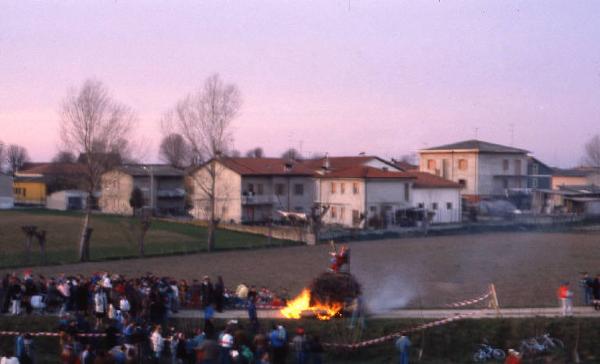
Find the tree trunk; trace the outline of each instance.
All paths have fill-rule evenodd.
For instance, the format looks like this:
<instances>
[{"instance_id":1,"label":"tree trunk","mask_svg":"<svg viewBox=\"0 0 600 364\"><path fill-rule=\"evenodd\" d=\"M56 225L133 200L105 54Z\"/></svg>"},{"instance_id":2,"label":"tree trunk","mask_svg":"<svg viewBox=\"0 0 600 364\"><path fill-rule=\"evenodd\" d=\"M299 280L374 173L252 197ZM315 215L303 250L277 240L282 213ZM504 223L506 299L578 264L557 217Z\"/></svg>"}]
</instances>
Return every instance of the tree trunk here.
<instances>
[{"instance_id":1,"label":"tree trunk","mask_svg":"<svg viewBox=\"0 0 600 364\"><path fill-rule=\"evenodd\" d=\"M31 256L31 248L33 237L33 233L29 233L27 234L26 243L26 262L27 264L30 262Z\"/></svg>"},{"instance_id":2,"label":"tree trunk","mask_svg":"<svg viewBox=\"0 0 600 364\"><path fill-rule=\"evenodd\" d=\"M88 232L90 228L89 229L91 210L90 212L89 202L88 200L88 206L86 207L86 211L83 223L82 230L79 243L79 262L85 262L89 260L89 241L91 233Z\"/></svg>"},{"instance_id":3,"label":"tree trunk","mask_svg":"<svg viewBox=\"0 0 600 364\"><path fill-rule=\"evenodd\" d=\"M215 234L216 226L215 221L216 220L212 219L208 222L208 228L207 235L208 233L207 240L207 251L210 252L214 250L215 242Z\"/></svg>"}]
</instances>

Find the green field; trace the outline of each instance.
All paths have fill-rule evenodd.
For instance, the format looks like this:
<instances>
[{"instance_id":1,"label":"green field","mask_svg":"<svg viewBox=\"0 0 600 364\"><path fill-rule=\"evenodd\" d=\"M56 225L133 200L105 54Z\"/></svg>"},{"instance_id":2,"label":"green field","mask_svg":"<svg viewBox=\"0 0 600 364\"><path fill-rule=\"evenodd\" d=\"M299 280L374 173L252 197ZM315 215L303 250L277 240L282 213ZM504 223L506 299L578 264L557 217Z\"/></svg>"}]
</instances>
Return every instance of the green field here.
<instances>
[{"instance_id":1,"label":"green field","mask_svg":"<svg viewBox=\"0 0 600 364\"><path fill-rule=\"evenodd\" d=\"M566 319L530 318L528 319L505 319L463 320L410 335L413 345L411 349L411 363L436 364L471 363L473 354L479 344L486 340L495 347L505 350L509 348L518 348L521 340L546 333L564 342L565 350L557 350L554 354L530 358L524 363L571 363L576 350L581 363L598 363L600 356L600 348L597 344L600 339L599 319ZM362 335L347 329L348 320L336 320L325 322L306 319L308 320L291 320L283 322L291 339L297 326L302 326L309 335L319 335L323 343L345 343L376 338L401 331L423 323L423 320L367 320L366 329ZM338 350L328 350L323 363L335 364L350 363L394 363L397 359L392 340L354 351ZM27 331L56 331L57 317L34 316L32 317L0 317L0 327L4 330ZM58 363L59 344L57 337L40 337L35 339L38 362L51 363ZM187 333L201 324L201 318L191 320L176 320L170 324ZM10 348L14 345L14 336L0 336L0 351ZM272 322L268 320L261 320L260 324L263 330L270 329ZM216 329L222 329L225 322L216 320ZM241 319L240 323L247 326L247 321ZM293 362L290 354L288 364ZM167 359L160 363L171 363ZM423 354L418 361L419 351Z\"/></svg>"},{"instance_id":2,"label":"green field","mask_svg":"<svg viewBox=\"0 0 600 364\"><path fill-rule=\"evenodd\" d=\"M41 263L39 250L36 242L32 246L32 260L27 262L25 252L25 236L21 230L23 225L35 225L47 231L47 264L64 264L76 262L78 255L78 240L82 224L82 214L69 212L58 212L39 209L40 210L22 210L0 211L0 268L36 265ZM114 259L122 259L136 256L138 252L136 222L129 217L106 215L93 215L91 225L94 229L91 242L91 258L96 261ZM194 225L154 220L147 234L145 247L146 255L151 256L194 253L204 251L206 247L206 228ZM216 250L249 249L267 247L268 239L263 236L223 230L218 230L216 237ZM271 245L293 245L293 242L272 239Z\"/></svg>"}]
</instances>

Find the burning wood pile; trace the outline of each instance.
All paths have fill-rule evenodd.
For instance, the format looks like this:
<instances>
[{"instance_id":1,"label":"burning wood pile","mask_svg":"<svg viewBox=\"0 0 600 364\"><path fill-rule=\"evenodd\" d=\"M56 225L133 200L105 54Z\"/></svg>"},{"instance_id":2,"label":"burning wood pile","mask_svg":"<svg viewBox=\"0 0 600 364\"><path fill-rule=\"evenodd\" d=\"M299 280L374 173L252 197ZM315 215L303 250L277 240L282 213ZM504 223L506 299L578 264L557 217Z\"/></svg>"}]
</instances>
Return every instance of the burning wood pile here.
<instances>
[{"instance_id":1,"label":"burning wood pile","mask_svg":"<svg viewBox=\"0 0 600 364\"><path fill-rule=\"evenodd\" d=\"M312 317L322 320L328 320L332 318L341 316L345 307L361 294L361 289L360 285L352 275L348 273L326 272L313 279L309 287L304 289L299 296L288 302L287 306L280 311L283 316L287 318L298 319L305 317Z\"/></svg>"}]
</instances>

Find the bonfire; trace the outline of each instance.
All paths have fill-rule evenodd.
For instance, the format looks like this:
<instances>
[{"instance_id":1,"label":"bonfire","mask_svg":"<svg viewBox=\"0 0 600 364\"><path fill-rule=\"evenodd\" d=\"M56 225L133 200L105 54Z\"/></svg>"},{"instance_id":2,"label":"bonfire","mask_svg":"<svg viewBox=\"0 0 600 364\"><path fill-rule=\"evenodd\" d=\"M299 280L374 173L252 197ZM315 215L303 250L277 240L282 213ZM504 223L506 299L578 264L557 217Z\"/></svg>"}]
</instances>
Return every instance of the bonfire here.
<instances>
[{"instance_id":1,"label":"bonfire","mask_svg":"<svg viewBox=\"0 0 600 364\"><path fill-rule=\"evenodd\" d=\"M304 317L314 317L320 320L328 320L334 317L341 316L346 304L352 302L361 292L360 285L352 275L347 273L324 272L313 280L308 288L306 288L295 298L287 303L286 307L280 310L281 314L286 318L297 319Z\"/></svg>"}]
</instances>

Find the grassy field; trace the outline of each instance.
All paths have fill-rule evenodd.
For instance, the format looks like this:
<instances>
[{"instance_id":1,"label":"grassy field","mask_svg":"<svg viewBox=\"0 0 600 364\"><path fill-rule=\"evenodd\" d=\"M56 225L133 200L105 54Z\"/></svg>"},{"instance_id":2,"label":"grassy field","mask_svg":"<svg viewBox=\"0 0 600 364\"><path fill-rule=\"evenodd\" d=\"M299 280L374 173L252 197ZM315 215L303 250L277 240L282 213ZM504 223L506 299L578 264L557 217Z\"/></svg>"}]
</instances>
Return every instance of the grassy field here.
<instances>
[{"instance_id":1,"label":"grassy field","mask_svg":"<svg viewBox=\"0 0 600 364\"><path fill-rule=\"evenodd\" d=\"M572 281L576 295L575 303L579 305L581 296L577 282L579 272L585 270L595 274L600 272L600 233L550 233L516 232L512 233L494 233L357 242L348 244L351 249L351 270L362 283L368 305L375 311L401 307L424 308L442 307L451 302L476 297L486 291L490 282L495 283L501 307L549 307L557 305L555 291L562 280ZM63 273L85 274L105 270L135 276L151 271L159 275L180 278L198 278L205 274L224 277L226 285L233 288L240 282L277 289L288 288L291 294L296 294L328 266L328 245L287 247L271 249L230 251L119 261L110 261L35 268L37 272L52 275Z\"/></svg>"},{"instance_id":2,"label":"grassy field","mask_svg":"<svg viewBox=\"0 0 600 364\"><path fill-rule=\"evenodd\" d=\"M472 356L478 345L486 340L492 345L501 349L518 348L521 340L546 333L563 341L566 348L551 356L541 356L524 362L529 363L571 363L576 348L582 363L598 363L600 356L600 348L597 344L600 339L599 319L556 319L532 318L523 319L466 320L412 334L411 362L427 364L435 364L472 363ZM368 320L363 334L347 329L347 320L334 320L327 323L313 320L283 321L291 338L297 327L302 326L308 334L319 335L323 343L345 343L375 338L401 331L424 322L416 320ZM377 345L355 351L327 350L324 362L332 364L353 363L396 363L396 354L392 340ZM0 328L5 330L26 331L56 331L56 318L51 317L13 318L3 316L0 320ZM57 356L59 351L58 338L41 337L36 339L38 362L49 363L58 363ZM172 323L177 329L187 332L200 325L201 319L195 320L179 320ZM14 346L14 337L0 336L0 352ZM271 326L272 321L261 321L261 327L268 330ZM217 328L222 328L225 323L216 321ZM240 320L241 324L247 326L247 322ZM423 354L418 361L419 351Z\"/></svg>"},{"instance_id":3,"label":"grassy field","mask_svg":"<svg viewBox=\"0 0 600 364\"><path fill-rule=\"evenodd\" d=\"M78 254L77 246L82 222L82 215L77 213L41 210L22 210L0 211L0 267L13 267L40 264L40 256L37 242L32 245L32 260L27 263L24 251L25 236L21 230L22 225L36 225L40 229L47 230L47 244L48 264L63 264L76 262ZM132 218L104 215L93 215L92 220L93 233L91 244L91 252L92 260L120 259L137 255L137 241L134 223L132 231ZM206 248L206 229L198 226L160 221L154 221L146 237L146 255L163 255L199 252ZM259 248L267 245L267 237L222 230L217 232L216 250ZM273 239L272 244L279 245L289 245L293 243Z\"/></svg>"}]
</instances>

